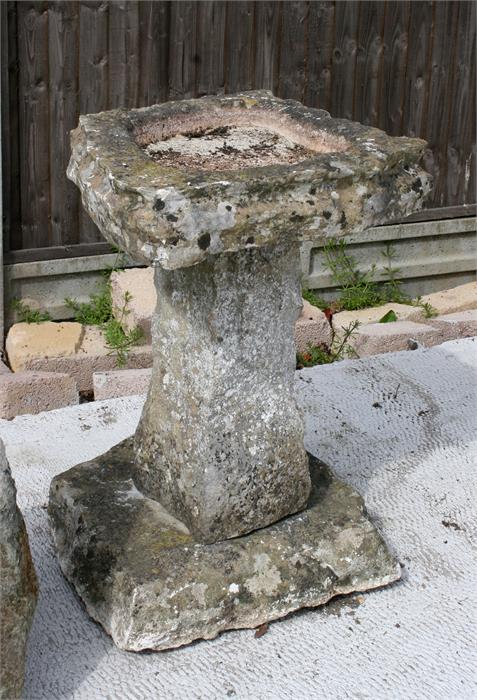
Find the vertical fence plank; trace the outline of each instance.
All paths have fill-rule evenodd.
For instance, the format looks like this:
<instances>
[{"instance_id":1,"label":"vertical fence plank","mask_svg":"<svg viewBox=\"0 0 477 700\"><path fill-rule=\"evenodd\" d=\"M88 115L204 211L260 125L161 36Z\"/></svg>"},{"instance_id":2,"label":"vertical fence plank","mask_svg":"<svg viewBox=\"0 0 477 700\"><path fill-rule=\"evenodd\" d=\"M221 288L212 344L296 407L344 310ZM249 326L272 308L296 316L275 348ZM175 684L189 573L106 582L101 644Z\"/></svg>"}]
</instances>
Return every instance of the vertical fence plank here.
<instances>
[{"instance_id":1,"label":"vertical fence plank","mask_svg":"<svg viewBox=\"0 0 477 700\"><path fill-rule=\"evenodd\" d=\"M307 105L327 110L331 110L332 74L332 62L334 43L334 26L335 2L311 2L309 14L308 69L307 89L304 98Z\"/></svg>"},{"instance_id":2,"label":"vertical fence plank","mask_svg":"<svg viewBox=\"0 0 477 700\"><path fill-rule=\"evenodd\" d=\"M118 0L109 4L108 39L108 77L109 95L108 104L109 108L124 107L134 107L138 105L139 83L139 16L138 3L124 0Z\"/></svg>"},{"instance_id":3,"label":"vertical fence plank","mask_svg":"<svg viewBox=\"0 0 477 700\"><path fill-rule=\"evenodd\" d=\"M227 2L226 11L225 58L225 92L228 93L253 89L254 64L254 13L257 6L254 2L235 1Z\"/></svg>"},{"instance_id":4,"label":"vertical fence plank","mask_svg":"<svg viewBox=\"0 0 477 700\"><path fill-rule=\"evenodd\" d=\"M353 119L354 88L357 44L357 32L361 3L355 2L337 2L335 8L335 44L333 53L332 72L332 80L333 88L331 104L331 112L333 116Z\"/></svg>"},{"instance_id":5,"label":"vertical fence plank","mask_svg":"<svg viewBox=\"0 0 477 700\"><path fill-rule=\"evenodd\" d=\"M439 144L447 144L453 89L455 57L457 45L457 35L459 11L459 3L437 3L435 4L434 29L435 41L433 41L429 90L429 101L428 114L440 117L428 119L424 136L428 142L430 147L426 151L424 162L427 170L432 173L434 180L433 196L432 200L435 206L443 206L445 194L447 174L447 167L445 155L445 149L440 148Z\"/></svg>"},{"instance_id":6,"label":"vertical fence plank","mask_svg":"<svg viewBox=\"0 0 477 700\"><path fill-rule=\"evenodd\" d=\"M78 216L79 212L79 198L77 188L66 177L66 170L70 155L69 131L77 126L78 118L76 104L78 64L76 51L70 50L77 45L78 19L78 4L73 2L57 2L49 6L48 36L49 58L49 94L50 102L49 139L51 218L51 245L67 245L79 242Z\"/></svg>"},{"instance_id":7,"label":"vertical fence plank","mask_svg":"<svg viewBox=\"0 0 477 700\"><path fill-rule=\"evenodd\" d=\"M476 16L475 2L462 1L459 5L459 22L456 46L456 58L453 74L453 85L454 89L451 102L451 114L447 147L448 176L446 180L446 203L458 204L464 198L470 177L469 169L471 161L472 147L475 143L475 120L472 124L472 119L474 107L471 103L475 84L475 32L468 31L470 26L475 28Z\"/></svg>"},{"instance_id":8,"label":"vertical fence plank","mask_svg":"<svg viewBox=\"0 0 477 700\"><path fill-rule=\"evenodd\" d=\"M140 39L139 43L140 61L140 67L138 79L138 106L146 106L166 101L168 93L168 82L169 42L170 2L156 1L138 2L139 18L139 27Z\"/></svg>"},{"instance_id":9,"label":"vertical fence plank","mask_svg":"<svg viewBox=\"0 0 477 700\"><path fill-rule=\"evenodd\" d=\"M477 119L476 108L476 87L475 64L475 56L474 54L473 69L473 74L470 81L471 91L469 101L470 107L467 131L469 135L470 152L465 152L466 157L465 168L464 197L463 201L466 205L477 202L477 147L475 135Z\"/></svg>"},{"instance_id":10,"label":"vertical fence plank","mask_svg":"<svg viewBox=\"0 0 477 700\"><path fill-rule=\"evenodd\" d=\"M18 20L18 39L19 51L22 57L19 74L19 103L21 207L22 248L48 246L50 242L49 149L48 48L48 11L46 3L26 2L17 4Z\"/></svg>"},{"instance_id":11,"label":"vertical fence plank","mask_svg":"<svg viewBox=\"0 0 477 700\"><path fill-rule=\"evenodd\" d=\"M226 3L219 0L208 0L198 3L197 36L197 96L220 93L224 93L224 56L225 34Z\"/></svg>"},{"instance_id":12,"label":"vertical fence plank","mask_svg":"<svg viewBox=\"0 0 477 700\"><path fill-rule=\"evenodd\" d=\"M383 29L385 14L385 2L362 2L359 15L358 36L358 43L356 61L354 94L353 117L356 120L366 124L377 125L378 121L379 95L381 85L380 78L382 71L383 41Z\"/></svg>"},{"instance_id":13,"label":"vertical fence plank","mask_svg":"<svg viewBox=\"0 0 477 700\"><path fill-rule=\"evenodd\" d=\"M79 68L78 105L80 114L92 113L106 110L109 106L108 101L108 30L109 6L107 2L82 2L78 3L80 8L79 21ZM103 240L100 233L82 207L80 207L80 242L87 243Z\"/></svg>"},{"instance_id":14,"label":"vertical fence plank","mask_svg":"<svg viewBox=\"0 0 477 700\"><path fill-rule=\"evenodd\" d=\"M300 1L284 3L283 12L279 72L279 96L295 99L302 101L306 90L308 44L308 25L309 3Z\"/></svg>"},{"instance_id":15,"label":"vertical fence plank","mask_svg":"<svg viewBox=\"0 0 477 700\"><path fill-rule=\"evenodd\" d=\"M383 74L381 85L378 113L378 126L392 135L400 135L403 115L406 69L408 54L408 33L410 14L410 2L402 2L398 0L386 3L386 17L384 29Z\"/></svg>"},{"instance_id":16,"label":"vertical fence plank","mask_svg":"<svg viewBox=\"0 0 477 700\"><path fill-rule=\"evenodd\" d=\"M411 2L410 11L407 66L404 93L405 97L401 133L418 137L425 134L428 102L427 98L430 80L430 60L434 38L434 3L429 1L423 2Z\"/></svg>"},{"instance_id":17,"label":"vertical fence plank","mask_svg":"<svg viewBox=\"0 0 477 700\"><path fill-rule=\"evenodd\" d=\"M0 38L1 56L1 92L2 96L1 107L1 138L2 174L8 174L12 160L12 141L10 117L10 104L11 100L10 89L10 81L8 16L9 5L5 2L0 5L0 26L1 34ZM10 176L7 181L2 182L2 240L0 244L4 250L8 250L11 227L12 210L10 200L12 184ZM3 261L2 250L0 252L0 265ZM0 309L2 308L0 299Z\"/></svg>"},{"instance_id":18,"label":"vertical fence plank","mask_svg":"<svg viewBox=\"0 0 477 700\"><path fill-rule=\"evenodd\" d=\"M196 40L197 2L172 2L171 9L169 57L169 99L173 100L195 96L196 64Z\"/></svg>"},{"instance_id":19,"label":"vertical fence plank","mask_svg":"<svg viewBox=\"0 0 477 700\"><path fill-rule=\"evenodd\" d=\"M261 89L275 90L278 81L280 36L283 3L265 0L256 4L255 17L255 32L256 36L253 87Z\"/></svg>"},{"instance_id":20,"label":"vertical fence plank","mask_svg":"<svg viewBox=\"0 0 477 700\"><path fill-rule=\"evenodd\" d=\"M108 108L108 38L109 6L107 2L83 2L79 2L80 14L79 51L79 109L82 114L101 111Z\"/></svg>"},{"instance_id":21,"label":"vertical fence plank","mask_svg":"<svg viewBox=\"0 0 477 700\"><path fill-rule=\"evenodd\" d=\"M17 7L15 2L5 2L0 5L1 15L1 79L2 101L2 165L3 181L2 185L3 201L3 245L5 251L17 249L22 247L22 242L20 220L19 121L18 86L17 15Z\"/></svg>"}]
</instances>

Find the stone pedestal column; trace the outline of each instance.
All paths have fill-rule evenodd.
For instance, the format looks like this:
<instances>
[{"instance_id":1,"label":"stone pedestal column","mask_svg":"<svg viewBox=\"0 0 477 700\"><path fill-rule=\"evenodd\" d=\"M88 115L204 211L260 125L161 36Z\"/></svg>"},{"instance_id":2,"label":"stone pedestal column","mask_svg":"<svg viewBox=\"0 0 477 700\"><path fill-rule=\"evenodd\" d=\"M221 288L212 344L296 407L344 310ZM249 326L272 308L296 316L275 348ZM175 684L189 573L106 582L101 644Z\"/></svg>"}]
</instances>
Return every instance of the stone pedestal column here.
<instances>
[{"instance_id":1,"label":"stone pedestal column","mask_svg":"<svg viewBox=\"0 0 477 700\"><path fill-rule=\"evenodd\" d=\"M150 391L135 439L136 457L135 484L144 494L159 501L172 514L185 523L198 541L213 542L236 536L267 525L305 506L310 492L308 460L303 444L303 428L294 393L295 355L293 329L301 308L299 253L297 243L209 257L196 266L170 271L156 267L155 276L158 303L153 323L154 365Z\"/></svg>"}]
</instances>

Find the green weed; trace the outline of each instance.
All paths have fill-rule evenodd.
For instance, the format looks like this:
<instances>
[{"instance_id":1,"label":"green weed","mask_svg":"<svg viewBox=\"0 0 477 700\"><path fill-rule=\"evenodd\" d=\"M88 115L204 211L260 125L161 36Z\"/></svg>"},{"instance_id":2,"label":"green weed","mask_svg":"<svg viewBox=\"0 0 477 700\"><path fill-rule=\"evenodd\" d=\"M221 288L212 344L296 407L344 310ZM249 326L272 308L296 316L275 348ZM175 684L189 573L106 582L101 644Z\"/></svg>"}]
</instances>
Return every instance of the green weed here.
<instances>
[{"instance_id":1,"label":"green weed","mask_svg":"<svg viewBox=\"0 0 477 700\"><path fill-rule=\"evenodd\" d=\"M79 302L68 297L64 299L66 306L72 310L74 315L74 319L78 322L85 325L102 325L108 321L112 316L112 312L111 289L110 288L109 281L101 285L100 291L96 294L91 294L89 302Z\"/></svg>"},{"instance_id":2,"label":"green weed","mask_svg":"<svg viewBox=\"0 0 477 700\"><path fill-rule=\"evenodd\" d=\"M303 297L312 304L322 309L332 308L334 312L345 310L351 311L378 306L390 302L394 303L407 304L422 308L425 318L431 318L437 315L437 311L428 303L422 303L420 298L414 299L405 294L402 288L401 271L394 263L396 256L395 248L388 243L382 254L385 260L384 271L386 275L384 282L379 282L375 279L376 273L376 266L372 265L370 269L364 272L359 269L355 260L348 252L347 245L343 239L338 240L330 239L323 248L325 268L330 272L334 283L338 288L338 298L332 302L327 302L323 300L313 292L307 289L303 290Z\"/></svg>"},{"instance_id":3,"label":"green weed","mask_svg":"<svg viewBox=\"0 0 477 700\"><path fill-rule=\"evenodd\" d=\"M130 331L124 331L123 326L125 318L130 312L128 307L133 296L128 292L124 293L123 304L116 319L113 315L110 276L112 272L122 269L126 262L126 256L121 250L115 249L117 256L114 265L104 270L104 280L101 284L99 290L96 294L91 294L88 302L79 302L70 298L65 298L65 303L73 312L75 321L85 325L96 325L103 328L106 344L112 354L116 354L116 363L120 368L126 364L129 351L134 346L139 345L143 338L143 333L141 329L135 328Z\"/></svg>"},{"instance_id":4,"label":"green weed","mask_svg":"<svg viewBox=\"0 0 477 700\"><path fill-rule=\"evenodd\" d=\"M129 313L128 305L132 299L132 295L126 291L123 298L123 305L119 314L119 318L112 317L104 324L104 328L106 344L112 353L116 353L116 363L119 367L126 365L129 350L140 343L143 338L143 333L141 329L136 327L127 333L123 328L123 323L126 317Z\"/></svg>"},{"instance_id":5,"label":"green weed","mask_svg":"<svg viewBox=\"0 0 477 700\"><path fill-rule=\"evenodd\" d=\"M318 296L312 291L305 288L302 291L302 297L312 305L323 310L329 306L329 305L325 300Z\"/></svg>"},{"instance_id":6,"label":"green weed","mask_svg":"<svg viewBox=\"0 0 477 700\"><path fill-rule=\"evenodd\" d=\"M316 365L329 364L347 358L356 358L357 354L349 342L359 326L359 321L354 321L346 327L342 329L342 333L338 336L333 328L332 339L330 349L317 346L309 345L307 349L304 353L297 353L296 357L298 370L304 367L311 367Z\"/></svg>"},{"instance_id":7,"label":"green weed","mask_svg":"<svg viewBox=\"0 0 477 700\"><path fill-rule=\"evenodd\" d=\"M49 321L51 320L50 314L46 311L41 311L36 309L32 309L25 303L18 299L13 299L11 303L11 308L16 314L19 322L34 323Z\"/></svg>"},{"instance_id":8,"label":"green weed","mask_svg":"<svg viewBox=\"0 0 477 700\"><path fill-rule=\"evenodd\" d=\"M423 310L424 317L428 319L438 316L438 311L428 302L422 302L419 296L412 304L419 307Z\"/></svg>"},{"instance_id":9,"label":"green weed","mask_svg":"<svg viewBox=\"0 0 477 700\"><path fill-rule=\"evenodd\" d=\"M330 272L334 281L340 288L338 303L341 310L357 310L382 304L383 295L374 279L375 271L374 264L369 271L363 272L358 269L355 259L347 252L346 243L342 240L337 241L332 239L324 245L324 265Z\"/></svg>"}]
</instances>

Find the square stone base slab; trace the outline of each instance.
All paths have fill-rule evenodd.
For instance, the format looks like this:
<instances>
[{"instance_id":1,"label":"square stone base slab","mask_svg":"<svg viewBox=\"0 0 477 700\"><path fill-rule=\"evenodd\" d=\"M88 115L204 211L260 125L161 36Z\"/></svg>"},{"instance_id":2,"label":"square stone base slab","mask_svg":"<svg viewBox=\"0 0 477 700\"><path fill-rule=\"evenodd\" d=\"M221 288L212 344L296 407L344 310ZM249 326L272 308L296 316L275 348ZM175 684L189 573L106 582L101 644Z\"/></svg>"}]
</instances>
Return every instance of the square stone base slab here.
<instances>
[{"instance_id":1,"label":"square stone base slab","mask_svg":"<svg viewBox=\"0 0 477 700\"><path fill-rule=\"evenodd\" d=\"M322 605L334 596L381 587L399 579L400 567L366 514L362 498L348 486L336 479L325 465L309 456L313 488L307 508L272 525L244 536L209 545L196 543L184 525L169 515L159 503L143 496L135 487L131 478L133 453L132 440L128 439L92 461L81 464L56 477L51 483L49 512L61 568L84 602L90 616L101 624L120 649L133 651L170 649L202 638L210 640L226 629L253 628L301 608Z\"/></svg>"}]
</instances>

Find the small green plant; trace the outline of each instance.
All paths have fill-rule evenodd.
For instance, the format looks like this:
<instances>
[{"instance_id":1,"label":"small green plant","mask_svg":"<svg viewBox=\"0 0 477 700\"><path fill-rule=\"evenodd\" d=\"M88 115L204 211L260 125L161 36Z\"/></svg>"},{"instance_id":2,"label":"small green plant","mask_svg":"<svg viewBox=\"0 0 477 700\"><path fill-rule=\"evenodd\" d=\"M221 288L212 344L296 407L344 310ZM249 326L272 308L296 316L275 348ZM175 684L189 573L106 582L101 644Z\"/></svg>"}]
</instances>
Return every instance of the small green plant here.
<instances>
[{"instance_id":1,"label":"small green plant","mask_svg":"<svg viewBox=\"0 0 477 700\"><path fill-rule=\"evenodd\" d=\"M134 346L139 344L143 338L142 329L136 328L126 332L123 327L125 318L130 312L128 307L133 295L126 291L123 298L123 305L117 314L113 315L111 287L110 279L112 272L122 269L126 261L125 253L115 248L117 256L113 266L104 269L104 278L97 293L91 294L88 302L79 302L70 298L65 298L65 304L73 311L74 319L84 325L96 325L103 328L106 344L111 354L115 353L117 366L121 367L126 364L129 351Z\"/></svg>"},{"instance_id":2,"label":"small green plant","mask_svg":"<svg viewBox=\"0 0 477 700\"><path fill-rule=\"evenodd\" d=\"M423 310L424 317L428 319L438 316L438 311L428 302L422 302L419 296L412 304L419 307Z\"/></svg>"},{"instance_id":3,"label":"small green plant","mask_svg":"<svg viewBox=\"0 0 477 700\"><path fill-rule=\"evenodd\" d=\"M130 312L128 308L129 303L132 299L132 295L127 290L123 297L123 305L118 315L118 319L111 316L104 325L106 345L111 352L116 354L116 362L119 367L126 365L129 350L134 346L139 344L143 337L143 333L141 329L137 327L127 332L123 329L123 325L125 318Z\"/></svg>"},{"instance_id":4,"label":"small green plant","mask_svg":"<svg viewBox=\"0 0 477 700\"><path fill-rule=\"evenodd\" d=\"M329 306L329 305L325 300L318 296L312 291L305 288L302 291L302 297L312 305L323 310Z\"/></svg>"},{"instance_id":5,"label":"small green plant","mask_svg":"<svg viewBox=\"0 0 477 700\"><path fill-rule=\"evenodd\" d=\"M395 248L388 242L385 250L382 254L385 260L384 272L386 273L387 279L384 283L383 287L384 301L405 304L411 304L412 300L402 291L402 282L400 278L401 270L394 266L393 262L396 257Z\"/></svg>"},{"instance_id":6,"label":"small green plant","mask_svg":"<svg viewBox=\"0 0 477 700\"><path fill-rule=\"evenodd\" d=\"M96 294L90 294L90 302L79 302L68 297L64 299L66 306L72 310L76 321L85 325L101 325L107 322L112 316L112 311L111 292L109 282L105 282L101 287L100 291Z\"/></svg>"},{"instance_id":7,"label":"small green plant","mask_svg":"<svg viewBox=\"0 0 477 700\"><path fill-rule=\"evenodd\" d=\"M115 353L116 357L116 363L118 367L125 367L129 352L132 347L138 345L144 337L141 328L135 328L129 332L125 332L120 324L116 319L112 318L107 323L104 328L105 332L106 346L110 349L111 353Z\"/></svg>"},{"instance_id":8,"label":"small green plant","mask_svg":"<svg viewBox=\"0 0 477 700\"><path fill-rule=\"evenodd\" d=\"M127 256L125 252L116 246L111 246L112 252L116 254L116 257L112 266L108 266L103 270L103 274L107 282L108 281L112 273L116 271L124 269L127 263Z\"/></svg>"},{"instance_id":9,"label":"small green plant","mask_svg":"<svg viewBox=\"0 0 477 700\"><path fill-rule=\"evenodd\" d=\"M396 252L393 246L389 242L382 254L385 260L383 270L386 276L385 281L380 283L376 281L376 265L372 265L368 271L363 272L358 268L355 259L348 253L346 242L342 239L338 240L330 239L323 248L324 256L324 265L330 272L334 282L339 288L338 297L335 301L328 303L323 300L313 292L307 289L303 290L303 297L312 304L324 310L328 308L335 312L343 310L352 311L381 305L390 302L394 303L407 304L422 308L426 318L431 318L437 315L437 311L427 302L422 303L419 297L414 300L404 293L402 289L401 270L395 266ZM398 318L387 318L385 323Z\"/></svg>"},{"instance_id":10,"label":"small green plant","mask_svg":"<svg viewBox=\"0 0 477 700\"><path fill-rule=\"evenodd\" d=\"M335 282L340 288L339 305L342 310L357 310L381 304L383 299L383 295L374 279L375 271L375 264L366 273L359 270L353 257L347 252L345 243L342 239L338 241L332 239L324 245L325 266L330 272Z\"/></svg>"},{"instance_id":11,"label":"small green plant","mask_svg":"<svg viewBox=\"0 0 477 700\"><path fill-rule=\"evenodd\" d=\"M341 329L341 332L338 338L334 328L332 332L332 339L330 349L325 348L318 346L309 345L306 351L302 353L297 353L297 368L310 367L317 365L328 364L347 358L358 357L356 352L349 342L359 326L359 321L355 320L346 327Z\"/></svg>"},{"instance_id":12,"label":"small green plant","mask_svg":"<svg viewBox=\"0 0 477 700\"><path fill-rule=\"evenodd\" d=\"M42 311L35 309L33 309L19 299L12 299L11 306L12 310L17 314L17 317L20 322L35 323L50 321L52 316L46 311Z\"/></svg>"}]
</instances>

